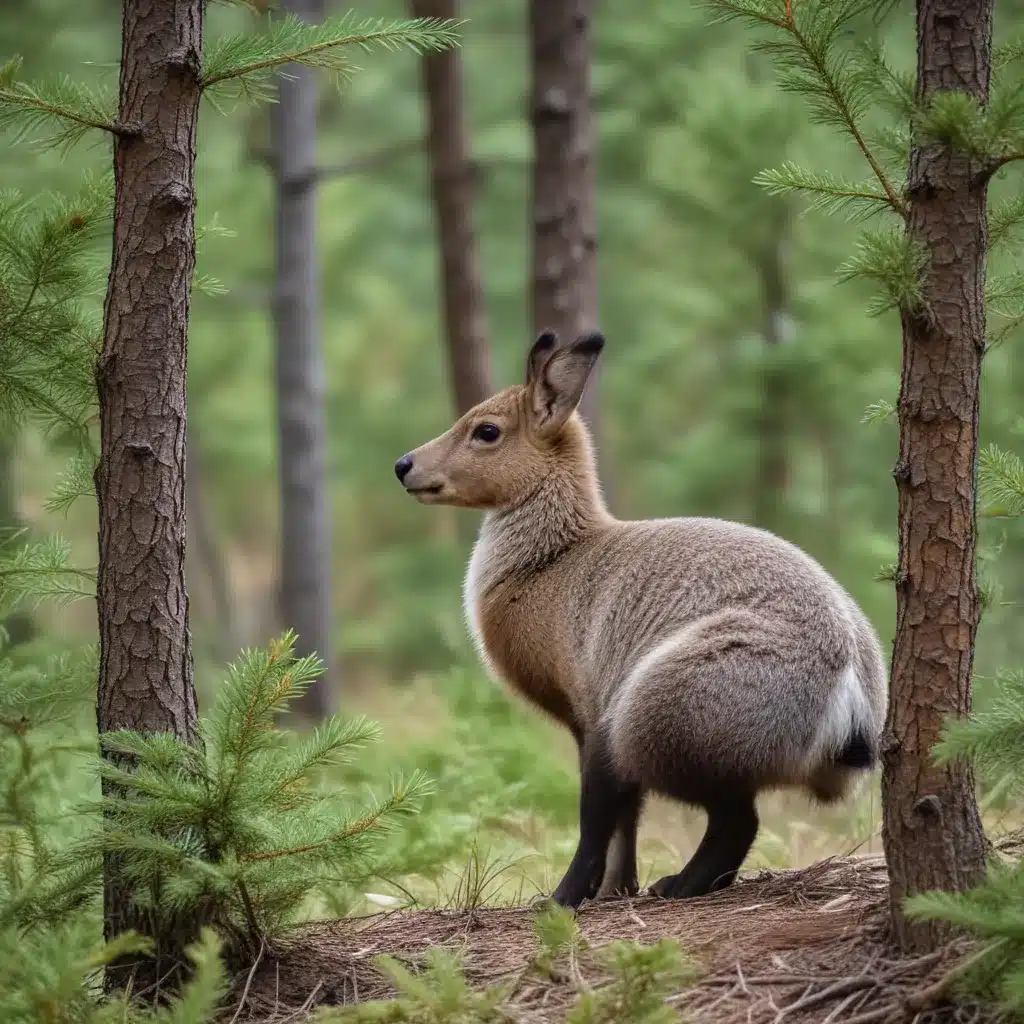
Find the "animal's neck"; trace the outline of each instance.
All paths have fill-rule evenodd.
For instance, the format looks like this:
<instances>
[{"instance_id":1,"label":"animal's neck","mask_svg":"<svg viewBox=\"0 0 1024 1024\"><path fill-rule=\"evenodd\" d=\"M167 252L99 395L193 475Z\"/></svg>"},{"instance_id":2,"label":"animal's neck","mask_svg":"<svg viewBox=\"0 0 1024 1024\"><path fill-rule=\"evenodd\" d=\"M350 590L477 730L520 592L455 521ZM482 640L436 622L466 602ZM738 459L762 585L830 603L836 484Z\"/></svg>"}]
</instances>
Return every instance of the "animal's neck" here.
<instances>
[{"instance_id":1,"label":"animal's neck","mask_svg":"<svg viewBox=\"0 0 1024 1024\"><path fill-rule=\"evenodd\" d=\"M569 424L573 428L561 442L564 447L560 457L530 496L514 508L488 513L484 518L476 553L486 559L478 582L480 591L514 574L539 570L585 538L612 521L600 491L592 449L582 424Z\"/></svg>"}]
</instances>

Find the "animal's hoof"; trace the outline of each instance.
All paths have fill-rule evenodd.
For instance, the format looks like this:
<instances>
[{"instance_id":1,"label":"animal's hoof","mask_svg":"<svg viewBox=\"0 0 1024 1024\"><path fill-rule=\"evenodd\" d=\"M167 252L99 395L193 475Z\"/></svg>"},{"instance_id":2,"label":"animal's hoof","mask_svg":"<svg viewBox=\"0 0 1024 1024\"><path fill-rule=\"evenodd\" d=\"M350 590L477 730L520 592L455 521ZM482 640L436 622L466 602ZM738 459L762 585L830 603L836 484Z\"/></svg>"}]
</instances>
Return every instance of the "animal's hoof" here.
<instances>
[{"instance_id":1,"label":"animal's hoof","mask_svg":"<svg viewBox=\"0 0 1024 1024\"><path fill-rule=\"evenodd\" d=\"M663 877L649 887L648 892L653 896L664 899L675 899L684 898L688 895L685 891L678 874Z\"/></svg>"},{"instance_id":2,"label":"animal's hoof","mask_svg":"<svg viewBox=\"0 0 1024 1024\"><path fill-rule=\"evenodd\" d=\"M634 880L614 888L602 889L597 893L596 899L601 900L620 899L633 897L639 894L640 889L638 881Z\"/></svg>"}]
</instances>

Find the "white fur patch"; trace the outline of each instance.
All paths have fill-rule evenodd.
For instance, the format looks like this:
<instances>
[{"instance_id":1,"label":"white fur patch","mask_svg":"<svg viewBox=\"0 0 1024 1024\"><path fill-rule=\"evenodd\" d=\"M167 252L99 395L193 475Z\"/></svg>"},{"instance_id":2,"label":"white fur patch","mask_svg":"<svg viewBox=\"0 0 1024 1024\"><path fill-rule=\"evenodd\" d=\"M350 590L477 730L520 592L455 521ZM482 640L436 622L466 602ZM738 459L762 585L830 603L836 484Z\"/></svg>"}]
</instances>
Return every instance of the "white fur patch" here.
<instances>
[{"instance_id":1,"label":"white fur patch","mask_svg":"<svg viewBox=\"0 0 1024 1024\"><path fill-rule=\"evenodd\" d=\"M479 612L479 601L482 579L486 569L489 555L487 541L482 534L475 544L467 569L463 585L463 611L466 624L478 656L488 673L497 682L497 674L486 652Z\"/></svg>"},{"instance_id":2,"label":"white fur patch","mask_svg":"<svg viewBox=\"0 0 1024 1024\"><path fill-rule=\"evenodd\" d=\"M840 676L829 700L805 761L806 769L812 772L828 755L841 751L856 730L861 729L870 737L873 731L872 723L874 716L870 701L864 685L857 673L855 664L852 660Z\"/></svg>"},{"instance_id":3,"label":"white fur patch","mask_svg":"<svg viewBox=\"0 0 1024 1024\"><path fill-rule=\"evenodd\" d=\"M620 720L632 702L634 691L638 682L646 676L650 669L680 647L693 626L687 625L666 637L638 658L626 677L613 695L605 712L604 719L614 728L615 720Z\"/></svg>"}]
</instances>

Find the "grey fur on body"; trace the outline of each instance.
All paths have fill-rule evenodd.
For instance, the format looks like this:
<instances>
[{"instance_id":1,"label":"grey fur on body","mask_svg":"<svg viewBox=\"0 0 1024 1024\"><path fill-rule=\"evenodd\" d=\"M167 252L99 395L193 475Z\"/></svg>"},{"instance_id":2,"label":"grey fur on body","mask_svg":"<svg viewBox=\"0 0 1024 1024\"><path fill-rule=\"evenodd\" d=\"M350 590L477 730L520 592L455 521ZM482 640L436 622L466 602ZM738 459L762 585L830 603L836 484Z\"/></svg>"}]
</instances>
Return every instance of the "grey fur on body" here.
<instances>
[{"instance_id":1,"label":"grey fur on body","mask_svg":"<svg viewBox=\"0 0 1024 1024\"><path fill-rule=\"evenodd\" d=\"M841 800L877 758L888 692L879 639L851 597L817 562L791 544L765 531L716 519L688 518L625 522L610 516L601 497L589 434L575 410L605 340L594 331L561 348L553 332L541 332L528 355L525 384L506 389L469 410L449 430L398 460L394 470L404 488L420 502L483 509L486 514L464 583L465 613L481 657L493 673L570 729L579 745L581 774L580 843L553 899L571 907L597 894L637 891L636 829L645 793L655 791L706 809L708 828L694 855L681 871L653 884L657 895L686 898L730 885L758 832L755 796L765 789L795 785L824 801Z\"/></svg>"},{"instance_id":2,"label":"grey fur on body","mask_svg":"<svg viewBox=\"0 0 1024 1024\"><path fill-rule=\"evenodd\" d=\"M877 635L849 595L817 562L791 544L761 529L715 519L689 518L620 522L607 515L590 473L548 476L532 496L513 509L487 513L466 577L466 615L480 654L493 672L528 695L550 684L568 691L576 725L584 734L598 726L606 731L616 770L644 788L680 798L693 773L758 791L782 785L802 785L821 800L845 797L858 771L836 766L835 758L859 729L876 752L886 706L886 671ZM515 678L516 651L488 649L481 627L481 601L505 619L503 636L543 636L548 652L531 652L531 679ZM567 431L584 464L593 460L582 428Z\"/></svg>"}]
</instances>

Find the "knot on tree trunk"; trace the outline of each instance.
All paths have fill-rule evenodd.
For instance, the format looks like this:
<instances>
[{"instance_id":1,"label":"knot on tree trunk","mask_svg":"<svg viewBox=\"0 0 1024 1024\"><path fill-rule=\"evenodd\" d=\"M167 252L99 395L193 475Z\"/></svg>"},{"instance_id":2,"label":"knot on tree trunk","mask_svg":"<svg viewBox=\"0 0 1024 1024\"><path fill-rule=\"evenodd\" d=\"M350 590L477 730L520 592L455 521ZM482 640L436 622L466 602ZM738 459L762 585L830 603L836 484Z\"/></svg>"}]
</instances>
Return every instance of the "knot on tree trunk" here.
<instances>
[{"instance_id":1,"label":"knot on tree trunk","mask_svg":"<svg viewBox=\"0 0 1024 1024\"><path fill-rule=\"evenodd\" d=\"M202 68L200 55L195 47L187 46L169 52L165 59L166 68L176 76L190 79L196 82L200 81L202 77Z\"/></svg>"},{"instance_id":2,"label":"knot on tree trunk","mask_svg":"<svg viewBox=\"0 0 1024 1024\"><path fill-rule=\"evenodd\" d=\"M943 815L941 802L937 796L933 794L928 794L919 798L914 805L914 812L922 819L927 822L937 821L941 822Z\"/></svg>"},{"instance_id":3,"label":"knot on tree trunk","mask_svg":"<svg viewBox=\"0 0 1024 1024\"><path fill-rule=\"evenodd\" d=\"M178 182L171 182L160 193L158 199L159 204L163 209L175 212L183 212L193 207L195 200L194 191L185 184Z\"/></svg>"}]
</instances>

